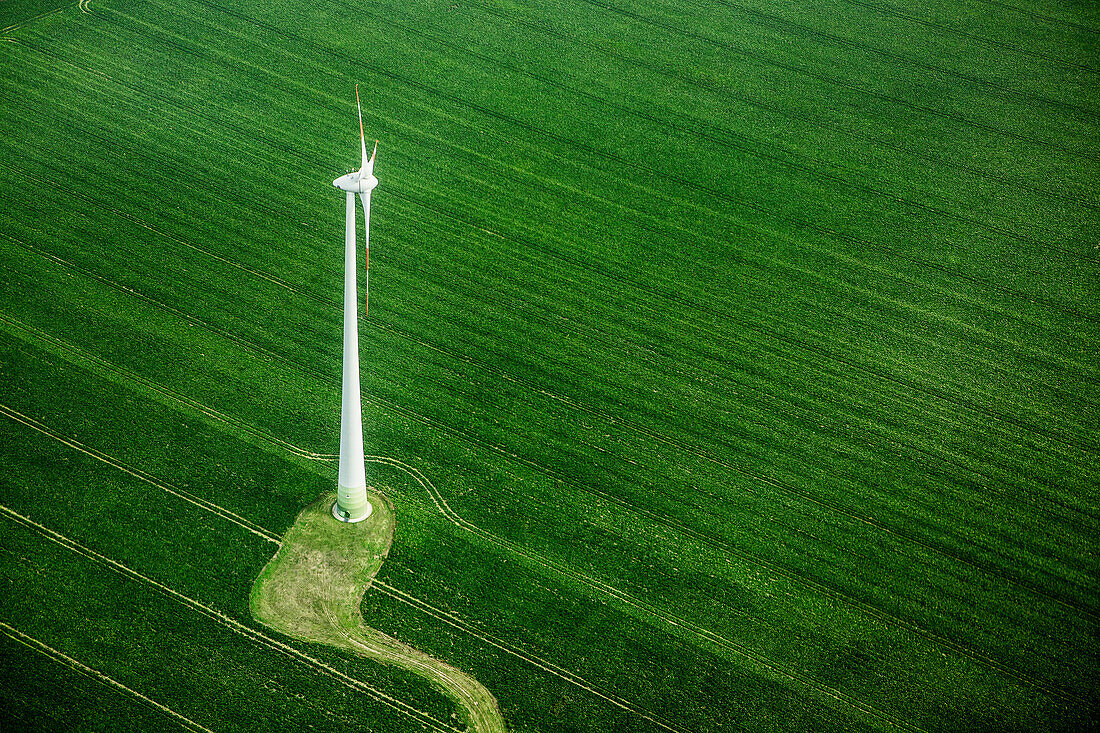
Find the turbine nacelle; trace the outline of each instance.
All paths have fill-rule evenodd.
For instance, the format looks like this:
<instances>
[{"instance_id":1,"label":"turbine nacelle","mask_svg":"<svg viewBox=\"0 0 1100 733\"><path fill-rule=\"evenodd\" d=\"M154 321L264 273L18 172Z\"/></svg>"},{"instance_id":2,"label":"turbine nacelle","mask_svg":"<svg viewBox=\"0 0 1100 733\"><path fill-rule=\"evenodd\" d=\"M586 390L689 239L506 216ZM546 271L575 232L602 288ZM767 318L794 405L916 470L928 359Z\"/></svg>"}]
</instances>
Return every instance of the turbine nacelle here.
<instances>
[{"instance_id":1,"label":"turbine nacelle","mask_svg":"<svg viewBox=\"0 0 1100 733\"><path fill-rule=\"evenodd\" d=\"M356 193L367 193L374 189L378 184L378 179L370 172L358 171L354 171L338 178L333 181L333 186L345 191Z\"/></svg>"}]
</instances>

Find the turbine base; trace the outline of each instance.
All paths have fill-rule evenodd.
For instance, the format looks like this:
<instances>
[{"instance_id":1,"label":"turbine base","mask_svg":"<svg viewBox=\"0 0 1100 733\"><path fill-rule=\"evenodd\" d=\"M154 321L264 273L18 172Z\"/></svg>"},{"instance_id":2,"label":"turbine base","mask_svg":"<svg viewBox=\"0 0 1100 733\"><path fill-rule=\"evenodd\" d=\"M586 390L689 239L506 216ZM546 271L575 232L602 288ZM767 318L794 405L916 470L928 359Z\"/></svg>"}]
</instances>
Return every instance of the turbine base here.
<instances>
[{"instance_id":1,"label":"turbine base","mask_svg":"<svg viewBox=\"0 0 1100 733\"><path fill-rule=\"evenodd\" d=\"M353 517L346 511L341 508L339 502L335 501L332 507L332 513L335 519L342 522L349 523L355 523L363 521L370 517L373 512L373 507L370 502L366 502L366 508L365 513L358 517Z\"/></svg>"}]
</instances>

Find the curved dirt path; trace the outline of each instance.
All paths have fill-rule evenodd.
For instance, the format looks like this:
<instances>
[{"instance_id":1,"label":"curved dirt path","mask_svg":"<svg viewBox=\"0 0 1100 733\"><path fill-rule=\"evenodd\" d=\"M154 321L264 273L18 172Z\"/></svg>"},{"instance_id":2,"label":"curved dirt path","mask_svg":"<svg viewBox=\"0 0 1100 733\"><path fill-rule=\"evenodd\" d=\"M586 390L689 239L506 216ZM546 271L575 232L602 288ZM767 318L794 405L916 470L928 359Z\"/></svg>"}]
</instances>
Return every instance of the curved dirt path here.
<instances>
[{"instance_id":1,"label":"curved dirt path","mask_svg":"<svg viewBox=\"0 0 1100 733\"><path fill-rule=\"evenodd\" d=\"M424 676L456 702L470 730L479 733L505 733L506 729L496 700L488 690L468 674L411 647L365 624L360 611L361 601L388 552L394 533L394 512L391 504L382 495L370 494L374 512L367 520L352 525L336 522L329 511L335 495L328 496L304 509L284 538L279 550L257 577L249 597L252 615L265 625L299 640L328 644Z\"/></svg>"}]
</instances>

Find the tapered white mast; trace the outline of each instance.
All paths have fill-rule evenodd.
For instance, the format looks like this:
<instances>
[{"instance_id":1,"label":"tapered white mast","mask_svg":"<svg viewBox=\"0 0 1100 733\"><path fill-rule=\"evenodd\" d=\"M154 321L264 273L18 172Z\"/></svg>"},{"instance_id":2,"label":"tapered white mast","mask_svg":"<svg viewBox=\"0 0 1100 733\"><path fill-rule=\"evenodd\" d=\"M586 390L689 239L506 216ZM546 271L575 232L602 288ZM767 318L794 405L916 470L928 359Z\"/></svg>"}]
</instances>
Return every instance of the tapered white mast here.
<instances>
[{"instance_id":1,"label":"tapered white mast","mask_svg":"<svg viewBox=\"0 0 1100 733\"><path fill-rule=\"evenodd\" d=\"M378 142L368 160L357 85L356 91L361 137L362 164L360 171L347 174L333 181L334 186L346 192L344 319L343 363L340 458L337 500L333 507L333 515L343 522L359 522L370 516L373 508L367 497L362 429L362 418L358 356L355 197L357 192L362 202L365 219L365 235L364 316L366 316L369 293L369 241L370 193L379 183L372 173Z\"/></svg>"}]
</instances>

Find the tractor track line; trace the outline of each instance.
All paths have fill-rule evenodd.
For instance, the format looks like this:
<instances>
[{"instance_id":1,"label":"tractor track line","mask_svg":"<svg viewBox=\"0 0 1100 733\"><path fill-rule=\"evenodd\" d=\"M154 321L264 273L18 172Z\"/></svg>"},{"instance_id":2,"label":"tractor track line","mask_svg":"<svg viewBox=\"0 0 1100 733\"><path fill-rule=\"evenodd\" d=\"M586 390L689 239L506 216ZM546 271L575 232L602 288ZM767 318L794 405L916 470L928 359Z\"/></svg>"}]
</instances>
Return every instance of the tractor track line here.
<instances>
[{"instance_id":1,"label":"tractor track line","mask_svg":"<svg viewBox=\"0 0 1100 733\"><path fill-rule=\"evenodd\" d=\"M379 702L418 721L442 733L461 732L404 702L370 686L295 648L246 625L223 613L183 594L63 535L1 504L0 514L12 521L67 549L125 577L153 588L168 597L251 641L283 654L319 672L356 691L364 693Z\"/></svg>"},{"instance_id":2,"label":"tractor track line","mask_svg":"<svg viewBox=\"0 0 1100 733\"><path fill-rule=\"evenodd\" d=\"M452 524L551 572L581 583L598 594L605 594L638 609L670 626L688 629L696 636L721 646L757 662L757 656L745 647L684 619L665 614L662 610L598 580L528 552L523 546L485 531L458 515L431 481L416 468L400 460L383 456L367 455L366 460L400 469L411 477L426 491L440 513ZM736 551L730 551L734 555L849 606L870 616L909 630L976 662L1053 696L1069 699L1072 695L1004 665L965 646L851 598L790 571ZM0 413L49 437L190 502L278 545L281 540L269 531L211 502L195 497L191 499L154 477L60 434L37 421L1 404ZM251 427L192 400L184 400L181 404L206 416L242 430L296 456L313 459L336 458L299 448L258 428ZM782 667L762 656L764 667L782 672ZM789 676L805 684L813 681L812 677ZM174 399L174 395L168 390L159 390L163 395ZM125 372L116 368L115 374L125 379Z\"/></svg>"},{"instance_id":3,"label":"tractor track line","mask_svg":"<svg viewBox=\"0 0 1100 733\"><path fill-rule=\"evenodd\" d=\"M156 701L101 672L90 667L0 620L0 633L76 672L121 692L164 713L182 727L194 733L215 733L209 729L195 722L165 705Z\"/></svg>"}]
</instances>

